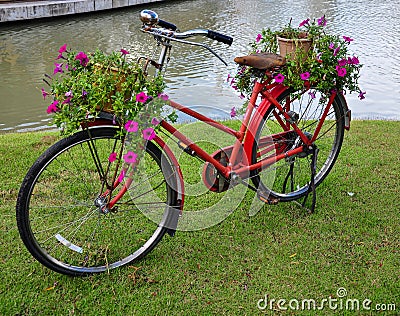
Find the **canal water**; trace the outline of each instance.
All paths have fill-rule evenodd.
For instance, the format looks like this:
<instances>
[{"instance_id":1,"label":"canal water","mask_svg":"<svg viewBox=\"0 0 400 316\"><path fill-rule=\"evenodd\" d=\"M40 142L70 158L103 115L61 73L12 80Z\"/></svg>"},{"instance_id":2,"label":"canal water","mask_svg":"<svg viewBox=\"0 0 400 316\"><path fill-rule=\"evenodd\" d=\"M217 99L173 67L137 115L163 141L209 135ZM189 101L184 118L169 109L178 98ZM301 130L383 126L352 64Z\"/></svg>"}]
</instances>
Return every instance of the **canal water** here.
<instances>
[{"instance_id":1,"label":"canal water","mask_svg":"<svg viewBox=\"0 0 400 316\"><path fill-rule=\"evenodd\" d=\"M174 46L172 57L167 71L168 79L168 94L177 101L187 105L200 106L203 112L212 116L228 115L233 106L240 107L242 102L226 82L227 75L236 69L233 58L248 51L248 43L253 40L263 27L276 28L288 22L291 17L296 24L306 18L317 18L326 14L329 30L355 39L352 46L364 65L360 82L363 90L367 92L365 100L359 100L355 94L346 96L354 118L365 119L400 119L400 24L398 20L400 13L400 1L356 0L272 0L268 1L236 0L221 1L209 0L188 1L169 1L94 14L70 16L51 20L34 21L15 24L0 25L0 132L38 130L48 128L49 118L45 111L48 105L41 97L40 88L44 86L42 80L43 74L52 72L59 47L65 43L72 49L93 51L98 48L110 52L124 48L136 56L153 54L155 43L151 37L140 32L141 23L138 18L140 10L147 8L157 11L160 18L176 23L180 29L205 28L214 30L234 37L234 42L231 47L205 39L228 63L227 68L217 59L200 48L178 44Z\"/></svg>"}]
</instances>

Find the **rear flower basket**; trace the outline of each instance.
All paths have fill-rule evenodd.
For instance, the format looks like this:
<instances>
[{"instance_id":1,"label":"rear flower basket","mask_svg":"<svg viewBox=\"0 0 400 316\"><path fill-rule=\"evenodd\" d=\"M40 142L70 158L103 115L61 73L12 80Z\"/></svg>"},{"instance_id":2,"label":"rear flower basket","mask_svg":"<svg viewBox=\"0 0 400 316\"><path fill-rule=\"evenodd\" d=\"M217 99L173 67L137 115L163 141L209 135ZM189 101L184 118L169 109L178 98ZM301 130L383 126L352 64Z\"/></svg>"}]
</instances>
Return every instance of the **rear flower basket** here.
<instances>
[{"instance_id":1,"label":"rear flower basket","mask_svg":"<svg viewBox=\"0 0 400 316\"><path fill-rule=\"evenodd\" d=\"M67 50L67 46L63 45L59 50L57 61L52 75L46 75L45 82L50 86L46 89L42 88L42 94L45 99L52 97L51 103L47 109L47 113L53 114L53 123L62 130L63 135L68 135L79 129L82 123L86 123L95 119L101 110L113 114L114 120L123 126L128 122L136 119L141 111L146 110L148 117L159 117L166 99L162 92L165 86L162 76L147 77L138 63L130 61L126 50L106 54L98 50L93 53L76 52Z\"/></svg>"}]
</instances>

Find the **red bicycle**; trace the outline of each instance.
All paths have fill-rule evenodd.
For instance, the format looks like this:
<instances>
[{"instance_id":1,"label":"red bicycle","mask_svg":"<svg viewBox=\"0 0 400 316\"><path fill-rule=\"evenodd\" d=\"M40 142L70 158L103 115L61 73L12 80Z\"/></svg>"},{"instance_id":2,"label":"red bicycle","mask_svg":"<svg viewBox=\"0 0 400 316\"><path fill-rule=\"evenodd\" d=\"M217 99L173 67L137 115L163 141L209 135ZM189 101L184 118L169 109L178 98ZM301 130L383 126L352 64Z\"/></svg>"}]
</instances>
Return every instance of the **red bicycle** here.
<instances>
[{"instance_id":1,"label":"red bicycle","mask_svg":"<svg viewBox=\"0 0 400 316\"><path fill-rule=\"evenodd\" d=\"M277 56L258 55L247 64L269 75L269 79L255 82L252 94L239 129L235 130L174 101L169 101L172 107L229 135L236 139L233 144L210 153L187 137L174 126L162 120L157 134L144 148L143 166L138 177L128 179L120 176L136 170L121 169L121 165L109 163L109 152L122 153L127 143L126 137L119 134L119 130L109 113L101 113L98 119L75 134L56 143L43 153L32 166L22 183L17 202L17 223L21 237L31 254L45 266L59 273L76 276L108 271L144 257L154 248L166 233L172 236L177 229L180 217L184 218L185 189L183 177L179 163L170 145L171 139L183 152L204 162L202 177L205 185L212 192L224 192L241 184L255 191L260 200L269 204L297 200L312 195L311 212L315 206L315 188L326 178L339 154L345 130L350 128L350 112L343 95L333 92L327 100L311 87L305 87L303 91L295 91L273 80L272 73L280 64ZM232 38L214 31L198 29L179 33L174 24L160 20L154 11L145 10L140 14L143 25L142 31L153 36L162 49L157 62L151 61L160 70L164 65L173 42L201 46L223 59L204 43L187 41L192 36L204 36L231 45Z\"/></svg>"}]
</instances>

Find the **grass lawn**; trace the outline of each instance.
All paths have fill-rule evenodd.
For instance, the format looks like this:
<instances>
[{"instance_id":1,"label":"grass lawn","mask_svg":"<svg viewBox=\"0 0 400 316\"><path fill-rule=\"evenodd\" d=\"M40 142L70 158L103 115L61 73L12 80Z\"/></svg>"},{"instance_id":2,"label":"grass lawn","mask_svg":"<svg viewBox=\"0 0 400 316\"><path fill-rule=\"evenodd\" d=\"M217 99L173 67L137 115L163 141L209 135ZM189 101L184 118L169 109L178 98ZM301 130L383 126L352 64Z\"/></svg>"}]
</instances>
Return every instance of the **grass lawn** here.
<instances>
[{"instance_id":1,"label":"grass lawn","mask_svg":"<svg viewBox=\"0 0 400 316\"><path fill-rule=\"evenodd\" d=\"M400 141L400 122L374 121L353 121L351 131L346 132L342 150L336 165L328 177L318 188L317 211L311 215L293 203L283 203L273 206L266 206L254 216L249 216L249 209L253 196L250 192L236 210L221 223L208 229L191 232L178 231L173 239L167 235L149 255L139 262L104 274L81 278L71 278L48 270L33 259L20 240L15 221L15 203L21 181L31 164L58 136L52 133L8 134L0 135L1 180L0 191L0 315L251 315L274 314L281 306L283 314L332 315L374 314L376 309L387 310L381 314L400 314L400 156L398 152ZM313 300L320 311L313 310Z\"/></svg>"}]
</instances>

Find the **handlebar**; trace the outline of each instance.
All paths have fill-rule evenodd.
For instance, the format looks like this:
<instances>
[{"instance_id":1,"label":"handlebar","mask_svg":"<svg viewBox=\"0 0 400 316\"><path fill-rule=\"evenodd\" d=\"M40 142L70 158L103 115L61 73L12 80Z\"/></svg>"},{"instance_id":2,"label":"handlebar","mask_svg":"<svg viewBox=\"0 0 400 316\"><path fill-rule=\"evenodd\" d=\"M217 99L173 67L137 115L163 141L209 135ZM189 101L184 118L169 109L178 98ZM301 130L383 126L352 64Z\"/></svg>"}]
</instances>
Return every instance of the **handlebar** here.
<instances>
[{"instance_id":1,"label":"handlebar","mask_svg":"<svg viewBox=\"0 0 400 316\"><path fill-rule=\"evenodd\" d=\"M157 13L153 11L149 10L143 10L140 14L140 19L143 23L142 31L146 33L151 34L158 40L162 43L162 39L164 39L164 45L169 45L169 41L175 41L183 43L202 47L208 50L218 58L226 65L228 64L216 53L208 46L206 44L188 41L184 39L199 35L208 37L209 38L228 45L230 46L233 42L233 38L229 36L222 34L212 30L204 29L197 29L189 30L184 32L180 32L175 24L159 19Z\"/></svg>"}]
</instances>

